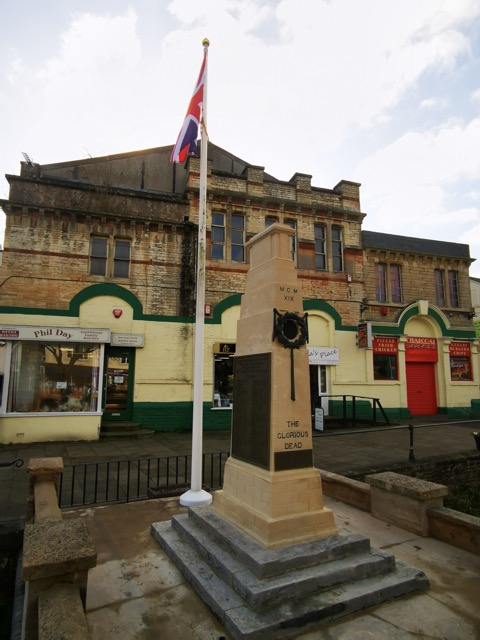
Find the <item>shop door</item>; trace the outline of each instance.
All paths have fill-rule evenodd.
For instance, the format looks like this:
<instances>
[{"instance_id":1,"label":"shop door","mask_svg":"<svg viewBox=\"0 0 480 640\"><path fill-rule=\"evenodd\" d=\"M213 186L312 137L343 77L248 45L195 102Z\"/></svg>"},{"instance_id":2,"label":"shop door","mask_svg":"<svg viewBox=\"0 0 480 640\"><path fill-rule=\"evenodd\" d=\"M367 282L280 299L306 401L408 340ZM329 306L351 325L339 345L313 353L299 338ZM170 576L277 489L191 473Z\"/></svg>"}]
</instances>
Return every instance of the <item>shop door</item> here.
<instances>
[{"instance_id":1,"label":"shop door","mask_svg":"<svg viewBox=\"0 0 480 640\"><path fill-rule=\"evenodd\" d=\"M426 362L406 362L407 388L407 397L408 407L412 415L432 415L437 413L436 385L435 384L435 367L434 363Z\"/></svg>"},{"instance_id":2,"label":"shop door","mask_svg":"<svg viewBox=\"0 0 480 640\"><path fill-rule=\"evenodd\" d=\"M328 415L328 403L327 390L328 386L327 379L327 365L309 365L310 375L310 392L312 412L312 420L314 415L315 409L319 401L324 413L324 416Z\"/></svg>"},{"instance_id":3,"label":"shop door","mask_svg":"<svg viewBox=\"0 0 480 640\"><path fill-rule=\"evenodd\" d=\"M134 361L135 349L116 347L106 347L105 376L105 384L104 395L105 401L104 408L103 419L109 421L128 421L132 419L133 407L133 393Z\"/></svg>"}]
</instances>

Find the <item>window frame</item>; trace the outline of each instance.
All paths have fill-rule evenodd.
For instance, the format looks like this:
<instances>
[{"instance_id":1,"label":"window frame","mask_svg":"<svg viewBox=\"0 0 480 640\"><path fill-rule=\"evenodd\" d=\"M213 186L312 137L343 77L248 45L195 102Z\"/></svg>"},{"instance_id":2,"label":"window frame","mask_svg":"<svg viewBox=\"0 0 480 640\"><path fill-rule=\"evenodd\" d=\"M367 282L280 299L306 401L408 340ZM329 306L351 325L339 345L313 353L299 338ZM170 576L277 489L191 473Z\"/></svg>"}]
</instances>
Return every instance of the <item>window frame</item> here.
<instances>
[{"instance_id":1,"label":"window frame","mask_svg":"<svg viewBox=\"0 0 480 640\"><path fill-rule=\"evenodd\" d=\"M331 230L331 247L332 269L333 272L341 273L344 272L344 227L336 225L332 225ZM335 237L338 232L338 238Z\"/></svg>"},{"instance_id":2,"label":"window frame","mask_svg":"<svg viewBox=\"0 0 480 640\"><path fill-rule=\"evenodd\" d=\"M89 275L103 277L123 279L128 279L130 276L132 243L130 238L125 238L92 234L90 238L89 269ZM128 257L121 256L119 250L123 245L124 249L128 245ZM95 247L100 246L104 248L103 255L95 255ZM99 269L94 267L98 260L102 260L103 269ZM124 273L120 273L123 269Z\"/></svg>"},{"instance_id":3,"label":"window frame","mask_svg":"<svg viewBox=\"0 0 480 640\"><path fill-rule=\"evenodd\" d=\"M230 255L232 262L245 263L245 215L236 213L231 213L230 238ZM234 222L239 220L243 221L241 227L234 224ZM241 259L237 259L234 254L240 250ZM239 237L238 234L241 234L241 243L235 240Z\"/></svg>"},{"instance_id":4,"label":"window frame","mask_svg":"<svg viewBox=\"0 0 480 640\"><path fill-rule=\"evenodd\" d=\"M435 300L435 304L440 307L444 307L447 306L446 290L445 285L445 269L435 268L434 271Z\"/></svg>"},{"instance_id":5,"label":"window frame","mask_svg":"<svg viewBox=\"0 0 480 640\"><path fill-rule=\"evenodd\" d=\"M387 302L387 264L382 262L375 263L375 296L376 302L383 303Z\"/></svg>"},{"instance_id":6,"label":"window frame","mask_svg":"<svg viewBox=\"0 0 480 640\"><path fill-rule=\"evenodd\" d=\"M395 264L390 264L389 267L390 296L391 302L399 304L403 302L402 274L402 270L401 265Z\"/></svg>"},{"instance_id":7,"label":"window frame","mask_svg":"<svg viewBox=\"0 0 480 640\"><path fill-rule=\"evenodd\" d=\"M460 307L460 299L459 282L459 278L458 271L454 270L448 270L448 297L449 307L456 308Z\"/></svg>"},{"instance_id":8,"label":"window frame","mask_svg":"<svg viewBox=\"0 0 480 640\"><path fill-rule=\"evenodd\" d=\"M326 225L322 224L314 224L314 249L315 253L314 266L315 270L326 271L328 266L327 241L327 230ZM317 236L317 231L321 231L321 237ZM322 266L319 266L318 262L322 262Z\"/></svg>"}]
</instances>

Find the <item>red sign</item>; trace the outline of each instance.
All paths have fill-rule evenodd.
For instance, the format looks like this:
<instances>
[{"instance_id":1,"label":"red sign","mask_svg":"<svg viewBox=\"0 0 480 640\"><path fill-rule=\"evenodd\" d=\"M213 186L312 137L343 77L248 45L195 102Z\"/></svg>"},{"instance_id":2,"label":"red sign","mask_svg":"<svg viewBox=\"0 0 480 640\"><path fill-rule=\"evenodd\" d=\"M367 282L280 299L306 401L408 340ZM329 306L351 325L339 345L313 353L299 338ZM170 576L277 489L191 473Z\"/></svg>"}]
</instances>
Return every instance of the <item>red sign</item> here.
<instances>
[{"instance_id":1,"label":"red sign","mask_svg":"<svg viewBox=\"0 0 480 640\"><path fill-rule=\"evenodd\" d=\"M19 331L14 329L0 329L0 338L18 338L19 336Z\"/></svg>"},{"instance_id":2,"label":"red sign","mask_svg":"<svg viewBox=\"0 0 480 640\"><path fill-rule=\"evenodd\" d=\"M456 342L451 342L449 346L449 353L451 357L470 357L471 353L470 342L462 342L458 341Z\"/></svg>"},{"instance_id":3,"label":"red sign","mask_svg":"<svg viewBox=\"0 0 480 640\"><path fill-rule=\"evenodd\" d=\"M406 361L429 362L437 362L438 358L437 353L437 341L435 338L425 337L408 337L406 344Z\"/></svg>"},{"instance_id":4,"label":"red sign","mask_svg":"<svg viewBox=\"0 0 480 640\"><path fill-rule=\"evenodd\" d=\"M378 337L373 340L373 353L398 354L398 342L397 338L389 337L384 337L380 338Z\"/></svg>"}]
</instances>

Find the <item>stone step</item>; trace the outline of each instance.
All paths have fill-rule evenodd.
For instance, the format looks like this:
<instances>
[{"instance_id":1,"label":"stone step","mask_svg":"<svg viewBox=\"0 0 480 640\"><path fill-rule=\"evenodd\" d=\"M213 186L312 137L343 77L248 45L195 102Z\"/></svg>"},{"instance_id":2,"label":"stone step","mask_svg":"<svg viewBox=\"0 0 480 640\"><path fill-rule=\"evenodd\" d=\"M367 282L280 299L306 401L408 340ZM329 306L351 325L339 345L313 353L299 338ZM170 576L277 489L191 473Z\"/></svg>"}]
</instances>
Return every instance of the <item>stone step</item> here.
<instances>
[{"instance_id":1,"label":"stone step","mask_svg":"<svg viewBox=\"0 0 480 640\"><path fill-rule=\"evenodd\" d=\"M101 431L106 433L110 431L133 431L141 429L141 424L137 422L129 421L119 421L101 421Z\"/></svg>"},{"instance_id":2,"label":"stone step","mask_svg":"<svg viewBox=\"0 0 480 640\"><path fill-rule=\"evenodd\" d=\"M252 609L236 588L238 581L229 582L228 575L222 575L222 564L218 562L216 556L212 556L207 560L202 557L194 545L188 544L169 521L152 524L152 534L202 599L220 620L235 640L276 640L295 637L311 628L389 600L428 588L428 578L416 569L396 562L388 572L372 577L360 577L332 587L319 588L316 592L305 596L295 596L295 583L291 572L287 573L291 577L290 586L285 581L283 602L260 610ZM321 563L316 566L321 577L329 563Z\"/></svg>"},{"instance_id":3,"label":"stone step","mask_svg":"<svg viewBox=\"0 0 480 640\"><path fill-rule=\"evenodd\" d=\"M218 545L225 549L234 557L245 564L252 573L259 578L265 578L275 576L294 569L298 569L370 551L370 542L368 538L351 532L344 532L341 537L330 537L319 540L292 545L286 548L266 550L255 542L251 537L243 533L213 512L211 508L207 506L194 508L188 512L188 520L193 523L212 537ZM175 518L173 526L177 526L186 520L186 516Z\"/></svg>"},{"instance_id":4,"label":"stone step","mask_svg":"<svg viewBox=\"0 0 480 640\"><path fill-rule=\"evenodd\" d=\"M260 611L269 607L277 606L286 600L293 598L302 598L327 588L387 573L395 569L395 560L392 554L379 551L374 552L369 549L367 553L352 554L348 557L323 562L300 568L291 568L281 574L265 578L258 578L233 554L218 544L214 538L197 526L188 515L172 517L172 527L182 540L190 545L205 562L215 557L214 571L239 594L249 608L254 611ZM288 547L282 550L287 555L295 556Z\"/></svg>"},{"instance_id":5,"label":"stone step","mask_svg":"<svg viewBox=\"0 0 480 640\"><path fill-rule=\"evenodd\" d=\"M141 424L133 421L123 421L120 420L116 421L103 421L101 424L100 435L100 439L117 438L123 438L140 439L152 437L155 435L155 430L151 429L141 428Z\"/></svg>"}]
</instances>

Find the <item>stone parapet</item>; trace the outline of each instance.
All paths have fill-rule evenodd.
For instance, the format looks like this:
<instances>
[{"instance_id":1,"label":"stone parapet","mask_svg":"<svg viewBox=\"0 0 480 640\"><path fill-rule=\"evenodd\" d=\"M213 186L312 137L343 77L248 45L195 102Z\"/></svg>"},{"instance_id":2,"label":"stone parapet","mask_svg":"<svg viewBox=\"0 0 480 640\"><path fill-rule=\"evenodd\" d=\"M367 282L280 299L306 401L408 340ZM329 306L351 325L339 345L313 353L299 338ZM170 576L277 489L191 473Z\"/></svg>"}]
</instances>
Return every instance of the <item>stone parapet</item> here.
<instances>
[{"instance_id":1,"label":"stone parapet","mask_svg":"<svg viewBox=\"0 0 480 640\"><path fill-rule=\"evenodd\" d=\"M390 472L365 476L365 481L371 485L371 513L375 517L422 536L429 536L428 508L443 506L443 497L449 493L446 486Z\"/></svg>"}]
</instances>

